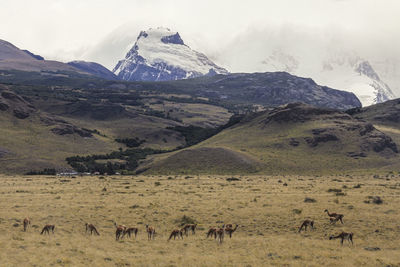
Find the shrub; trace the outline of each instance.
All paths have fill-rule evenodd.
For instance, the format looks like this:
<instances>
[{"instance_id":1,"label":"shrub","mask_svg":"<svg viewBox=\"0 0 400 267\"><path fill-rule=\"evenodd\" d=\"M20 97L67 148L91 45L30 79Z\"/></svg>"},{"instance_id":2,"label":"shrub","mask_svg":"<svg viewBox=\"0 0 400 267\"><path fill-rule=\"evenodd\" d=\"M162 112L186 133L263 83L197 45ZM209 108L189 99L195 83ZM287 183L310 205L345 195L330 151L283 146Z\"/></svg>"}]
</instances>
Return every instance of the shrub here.
<instances>
[{"instance_id":1,"label":"shrub","mask_svg":"<svg viewBox=\"0 0 400 267\"><path fill-rule=\"evenodd\" d=\"M230 177L225 179L230 182L233 181L240 181L240 179L235 177Z\"/></svg>"},{"instance_id":2,"label":"shrub","mask_svg":"<svg viewBox=\"0 0 400 267\"><path fill-rule=\"evenodd\" d=\"M137 138L127 138L119 139L115 139L116 142L125 144L127 147L131 148L135 147L139 147L141 144L145 142L145 140L140 140L140 139L136 137Z\"/></svg>"},{"instance_id":3,"label":"shrub","mask_svg":"<svg viewBox=\"0 0 400 267\"><path fill-rule=\"evenodd\" d=\"M383 203L383 200L378 196L377 196L373 198L372 201L374 204L378 204L378 205Z\"/></svg>"},{"instance_id":4,"label":"shrub","mask_svg":"<svg viewBox=\"0 0 400 267\"><path fill-rule=\"evenodd\" d=\"M176 224L180 224L178 225L182 226L186 224L195 224L198 222L195 219L185 215L181 216L183 217L178 218L173 222Z\"/></svg>"},{"instance_id":5,"label":"shrub","mask_svg":"<svg viewBox=\"0 0 400 267\"><path fill-rule=\"evenodd\" d=\"M304 200L305 203L313 203L317 202L315 199L306 197Z\"/></svg>"},{"instance_id":6,"label":"shrub","mask_svg":"<svg viewBox=\"0 0 400 267\"><path fill-rule=\"evenodd\" d=\"M383 204L383 200L378 196L368 196L368 199L370 199L370 200L366 200L363 202L368 204L372 202L370 201L372 201L373 204L377 204L378 205Z\"/></svg>"},{"instance_id":7,"label":"shrub","mask_svg":"<svg viewBox=\"0 0 400 267\"><path fill-rule=\"evenodd\" d=\"M330 188L330 190L329 188L327 192L333 192L338 193L343 191L340 189L336 189Z\"/></svg>"}]
</instances>

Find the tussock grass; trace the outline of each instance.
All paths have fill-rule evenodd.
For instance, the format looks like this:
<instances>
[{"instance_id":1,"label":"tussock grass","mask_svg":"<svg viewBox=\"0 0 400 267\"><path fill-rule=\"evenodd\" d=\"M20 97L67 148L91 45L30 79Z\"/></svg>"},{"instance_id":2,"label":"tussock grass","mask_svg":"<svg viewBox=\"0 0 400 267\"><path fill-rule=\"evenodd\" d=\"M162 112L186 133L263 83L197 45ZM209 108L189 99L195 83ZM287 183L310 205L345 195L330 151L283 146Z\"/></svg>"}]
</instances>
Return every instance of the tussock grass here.
<instances>
[{"instance_id":1,"label":"tussock grass","mask_svg":"<svg viewBox=\"0 0 400 267\"><path fill-rule=\"evenodd\" d=\"M177 176L169 180L167 176L113 177L77 177L66 183L55 177L49 176L28 177L22 176L0 176L0 200L3 206L0 210L0 257L2 266L266 266L270 265L313 266L375 266L400 265L400 214L398 210L400 203L400 180L396 177L389 181L353 175L352 177L305 177L287 176L284 180L290 180L289 187L277 182L283 177L261 176L243 176L233 183L226 180L229 176L197 176L193 179ZM206 239L205 234L209 226L220 226L227 223L238 224L239 228L230 240L227 235L221 245L213 239ZM166 242L171 230L186 222L198 222L197 234ZM115 229L113 222L139 228L138 237L115 242ZM354 233L354 246L346 244L340 246L340 240L328 240L329 235L349 230ZM328 216L323 212L327 210L344 214L344 224L330 224ZM316 230L299 233L298 228L304 219L314 219ZM55 235L42 236L38 233L46 223L56 224ZM90 236L85 233L84 222L94 223L101 236ZM148 241L145 232L145 223L156 227L155 241ZM347 185L346 194L339 199L327 190ZM381 205L363 203L368 197L377 195L385 200ZM33 223L25 234L22 230L22 219L28 215ZM304 203L305 196L318 200L314 203ZM363 184L361 188L353 189L357 184Z\"/></svg>"}]
</instances>

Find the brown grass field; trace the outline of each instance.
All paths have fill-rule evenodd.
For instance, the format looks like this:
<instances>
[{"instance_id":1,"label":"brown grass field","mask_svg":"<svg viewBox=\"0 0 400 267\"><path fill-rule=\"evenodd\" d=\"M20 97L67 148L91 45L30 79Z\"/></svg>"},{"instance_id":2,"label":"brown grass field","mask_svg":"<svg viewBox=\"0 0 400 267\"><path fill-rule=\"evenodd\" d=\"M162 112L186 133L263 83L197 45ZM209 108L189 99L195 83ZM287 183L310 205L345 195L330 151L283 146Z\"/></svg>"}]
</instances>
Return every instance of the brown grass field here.
<instances>
[{"instance_id":1,"label":"brown grass field","mask_svg":"<svg viewBox=\"0 0 400 267\"><path fill-rule=\"evenodd\" d=\"M344 176L235 176L239 181L228 181L229 176L112 176L98 177L0 176L0 260L0 266L272 266L400 266L400 174L390 173L386 175ZM167 241L170 232L181 224L183 215L199 222L197 233L180 240ZM213 239L206 239L205 234L210 226L220 226L225 223L240 224L231 240L227 235L222 245ZM140 227L138 237L116 241L114 223ZM342 247L339 240L329 240L329 235L349 230L354 233L354 246L349 245L346 240ZM332 212L344 213L344 225L338 223L332 225L324 211L327 207ZM307 218L315 220L316 230L297 233L298 227ZM91 236L85 233L85 222L95 224L101 236ZM55 224L55 235L41 236L40 230L46 224ZM155 240L148 241L145 231L145 223L156 227ZM27 216L31 218L32 223L27 232L22 231L22 220ZM378 205L371 202L373 196L380 196L384 203ZM304 202L305 198L312 198L315 202Z\"/></svg>"}]
</instances>

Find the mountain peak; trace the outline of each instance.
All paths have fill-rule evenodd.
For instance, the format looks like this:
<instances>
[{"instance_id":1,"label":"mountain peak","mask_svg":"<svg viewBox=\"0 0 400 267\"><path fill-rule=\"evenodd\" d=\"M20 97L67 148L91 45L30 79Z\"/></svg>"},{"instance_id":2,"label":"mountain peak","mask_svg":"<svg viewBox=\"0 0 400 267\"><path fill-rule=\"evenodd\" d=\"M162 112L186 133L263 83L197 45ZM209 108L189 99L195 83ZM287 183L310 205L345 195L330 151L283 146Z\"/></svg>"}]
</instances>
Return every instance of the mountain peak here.
<instances>
[{"instance_id":1,"label":"mountain peak","mask_svg":"<svg viewBox=\"0 0 400 267\"><path fill-rule=\"evenodd\" d=\"M141 31L137 38L137 42L142 41L146 42L151 41L159 42L160 41L165 44L170 44L185 45L181 37L178 32L171 31L169 28L159 27L155 29L151 28L146 31Z\"/></svg>"},{"instance_id":2,"label":"mountain peak","mask_svg":"<svg viewBox=\"0 0 400 267\"><path fill-rule=\"evenodd\" d=\"M158 81L183 79L215 74L225 74L229 72L218 66L209 59L203 54L193 50L185 44L179 33L163 27L157 28L151 28L145 31L141 31L137 38L135 43L124 59L118 62L113 71L118 77L124 80L135 81L139 80L146 81Z\"/></svg>"}]
</instances>

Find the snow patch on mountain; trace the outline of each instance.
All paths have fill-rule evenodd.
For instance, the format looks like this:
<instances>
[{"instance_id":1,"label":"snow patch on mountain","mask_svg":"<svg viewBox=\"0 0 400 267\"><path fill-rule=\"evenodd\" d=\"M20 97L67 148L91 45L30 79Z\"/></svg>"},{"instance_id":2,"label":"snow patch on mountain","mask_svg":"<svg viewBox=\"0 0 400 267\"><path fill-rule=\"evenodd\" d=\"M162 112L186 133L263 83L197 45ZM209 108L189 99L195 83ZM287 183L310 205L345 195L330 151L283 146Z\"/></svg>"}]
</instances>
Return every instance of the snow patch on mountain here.
<instances>
[{"instance_id":1,"label":"snow patch on mountain","mask_svg":"<svg viewBox=\"0 0 400 267\"><path fill-rule=\"evenodd\" d=\"M319 84L352 92L359 98L363 106L368 106L374 104L383 102L395 98L394 94L387 84L382 80L369 62L353 53L327 51L325 55L319 58L309 58L299 55L295 56L276 48L268 57L261 61L264 69L268 71L286 71L293 74L305 77L311 77Z\"/></svg>"},{"instance_id":2,"label":"snow patch on mountain","mask_svg":"<svg viewBox=\"0 0 400 267\"><path fill-rule=\"evenodd\" d=\"M184 43L178 32L174 32L167 28L163 28L159 28L142 31L137 38L136 42L123 60L120 60L113 71L120 79L131 81L137 80L152 81L173 80L191 78L205 75L224 74L228 73L225 69L216 65L203 54L193 50Z\"/></svg>"}]
</instances>

